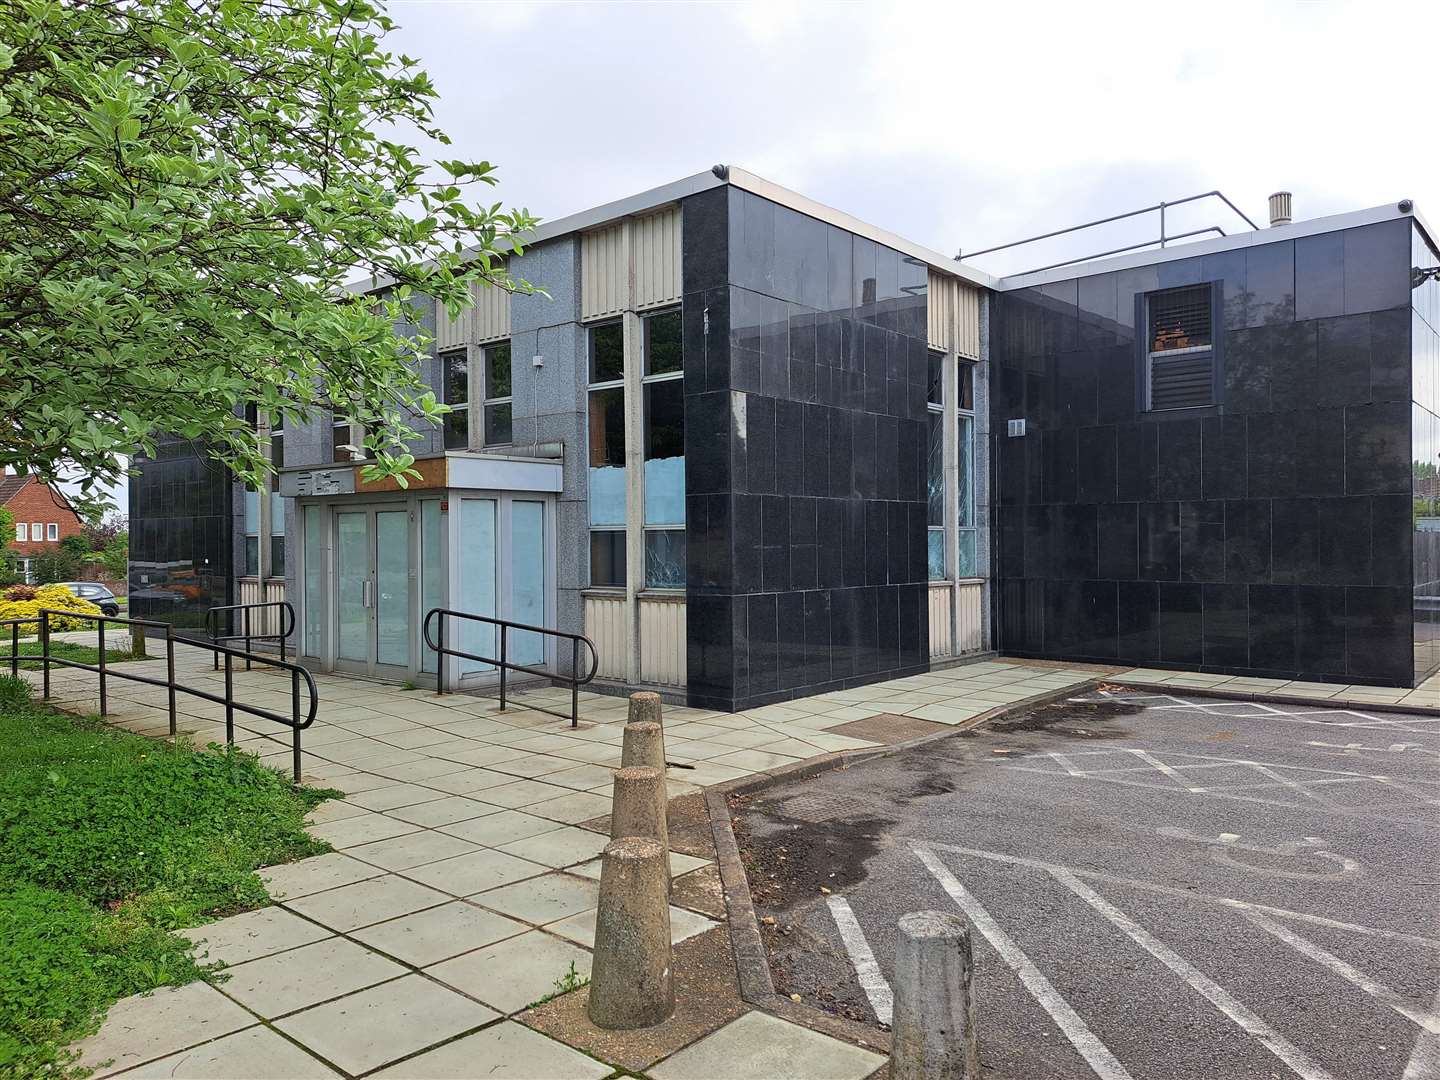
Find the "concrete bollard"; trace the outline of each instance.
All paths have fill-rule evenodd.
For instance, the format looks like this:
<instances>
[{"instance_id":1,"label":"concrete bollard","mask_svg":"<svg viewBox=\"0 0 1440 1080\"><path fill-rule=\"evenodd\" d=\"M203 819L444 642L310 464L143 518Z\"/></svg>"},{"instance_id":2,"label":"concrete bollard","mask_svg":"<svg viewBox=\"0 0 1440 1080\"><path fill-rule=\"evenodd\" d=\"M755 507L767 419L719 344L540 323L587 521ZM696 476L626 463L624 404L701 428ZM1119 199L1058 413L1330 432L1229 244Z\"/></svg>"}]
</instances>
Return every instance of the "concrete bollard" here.
<instances>
[{"instance_id":1,"label":"concrete bollard","mask_svg":"<svg viewBox=\"0 0 1440 1080\"><path fill-rule=\"evenodd\" d=\"M652 692L636 692L629 695L629 705L627 723L634 723L653 722L657 724L663 724L662 715L662 704L659 694Z\"/></svg>"},{"instance_id":2,"label":"concrete bollard","mask_svg":"<svg viewBox=\"0 0 1440 1080\"><path fill-rule=\"evenodd\" d=\"M592 1022L604 1029L625 1030L654 1026L669 1018L675 1008L668 899L668 851L657 841L647 837L630 836L610 841L603 854L588 1013Z\"/></svg>"},{"instance_id":3,"label":"concrete bollard","mask_svg":"<svg viewBox=\"0 0 1440 1080\"><path fill-rule=\"evenodd\" d=\"M623 731L622 758L622 767L635 766L655 767L663 773L665 768L663 733L660 724L650 721L627 723Z\"/></svg>"},{"instance_id":4,"label":"concrete bollard","mask_svg":"<svg viewBox=\"0 0 1440 1080\"><path fill-rule=\"evenodd\" d=\"M899 919L895 977L890 1078L898 1080L979 1080L980 1074L975 1026L975 1011L972 993L973 959L969 926L962 917L946 912L925 911L906 914Z\"/></svg>"},{"instance_id":5,"label":"concrete bollard","mask_svg":"<svg viewBox=\"0 0 1440 1080\"><path fill-rule=\"evenodd\" d=\"M639 836L654 839L668 852L668 827L666 817L666 795L664 773L650 766L628 766L617 770L614 774L611 816L611 839Z\"/></svg>"}]
</instances>

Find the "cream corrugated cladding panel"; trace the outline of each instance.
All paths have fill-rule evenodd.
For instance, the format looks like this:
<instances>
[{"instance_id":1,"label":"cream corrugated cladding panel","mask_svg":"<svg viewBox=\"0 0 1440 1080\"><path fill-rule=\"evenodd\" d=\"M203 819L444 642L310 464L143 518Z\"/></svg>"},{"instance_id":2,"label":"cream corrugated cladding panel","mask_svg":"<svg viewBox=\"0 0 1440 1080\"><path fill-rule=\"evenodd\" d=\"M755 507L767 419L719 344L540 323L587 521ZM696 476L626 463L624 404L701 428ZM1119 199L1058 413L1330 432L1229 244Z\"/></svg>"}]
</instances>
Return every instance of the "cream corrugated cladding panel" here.
<instances>
[{"instance_id":1,"label":"cream corrugated cladding panel","mask_svg":"<svg viewBox=\"0 0 1440 1080\"><path fill-rule=\"evenodd\" d=\"M671 206L657 213L634 219L632 223L632 240L635 262L635 309L642 310L679 302L681 297L681 215L678 206Z\"/></svg>"},{"instance_id":2,"label":"cream corrugated cladding panel","mask_svg":"<svg viewBox=\"0 0 1440 1080\"><path fill-rule=\"evenodd\" d=\"M933 349L948 351L953 347L958 355L973 359L979 359L979 290L967 283L932 270L929 275L927 312L928 342Z\"/></svg>"},{"instance_id":3,"label":"cream corrugated cladding panel","mask_svg":"<svg viewBox=\"0 0 1440 1080\"><path fill-rule=\"evenodd\" d=\"M625 309L628 290L629 271L624 221L582 234L581 247L581 316L584 321L622 314Z\"/></svg>"}]
</instances>

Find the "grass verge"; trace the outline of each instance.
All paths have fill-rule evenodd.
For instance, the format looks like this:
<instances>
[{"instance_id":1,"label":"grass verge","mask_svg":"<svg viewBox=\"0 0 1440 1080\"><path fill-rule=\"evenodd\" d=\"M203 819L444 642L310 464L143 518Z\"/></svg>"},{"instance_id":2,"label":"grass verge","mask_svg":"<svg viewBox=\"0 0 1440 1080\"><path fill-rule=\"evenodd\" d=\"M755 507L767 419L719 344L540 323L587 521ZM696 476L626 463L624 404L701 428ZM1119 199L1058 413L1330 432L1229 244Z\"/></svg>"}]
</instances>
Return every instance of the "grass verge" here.
<instances>
[{"instance_id":1,"label":"grass verge","mask_svg":"<svg viewBox=\"0 0 1440 1080\"><path fill-rule=\"evenodd\" d=\"M99 647L52 640L50 644L50 655L55 658L93 665L97 664L99 659ZM105 657L107 664L156 659L153 655L136 656L129 648L111 648L106 649ZM17 653L22 656L42 656L44 651L39 640L32 639L19 641ZM41 670L44 664L38 660L22 660L18 666L23 670ZM9 671L9 662L0 662L0 670ZM52 671L65 671L64 665L52 665ZM5 656L9 655L7 643L0 641L0 647L5 647Z\"/></svg>"},{"instance_id":2,"label":"grass verge","mask_svg":"<svg viewBox=\"0 0 1440 1080\"><path fill-rule=\"evenodd\" d=\"M0 999L0 1077L79 1076L66 1045L96 1029L110 1003L136 992L192 981L203 973L174 929L269 902L256 868L330 850L304 832L302 819L315 804L338 793L295 788L285 777L242 752L214 747L204 752L108 729L94 718L79 718L33 703L26 683L0 676Z\"/></svg>"}]
</instances>

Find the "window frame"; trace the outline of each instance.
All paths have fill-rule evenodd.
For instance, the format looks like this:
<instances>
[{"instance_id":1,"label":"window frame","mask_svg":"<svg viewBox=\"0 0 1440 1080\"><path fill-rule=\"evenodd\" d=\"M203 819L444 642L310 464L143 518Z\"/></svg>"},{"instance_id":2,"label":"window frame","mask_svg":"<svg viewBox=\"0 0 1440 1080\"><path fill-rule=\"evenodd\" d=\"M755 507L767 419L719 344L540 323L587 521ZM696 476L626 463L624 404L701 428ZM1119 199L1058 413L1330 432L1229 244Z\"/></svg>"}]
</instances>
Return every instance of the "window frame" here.
<instances>
[{"instance_id":1,"label":"window frame","mask_svg":"<svg viewBox=\"0 0 1440 1080\"><path fill-rule=\"evenodd\" d=\"M1136 325L1141 330L1135 335L1141 356L1139 367L1138 404L1141 412L1158 416L1190 416L1216 410L1221 403L1223 382L1221 366L1224 332L1221 281L1209 280L1157 289L1136 295ZM1208 294L1209 332L1210 344L1202 346L1188 346L1176 349L1153 350L1153 328L1151 322L1154 301L1158 297L1181 291L1204 288ZM1205 403L1156 409L1153 404L1153 376L1156 359L1164 360L1208 355L1210 362L1210 399Z\"/></svg>"},{"instance_id":2,"label":"window frame","mask_svg":"<svg viewBox=\"0 0 1440 1080\"><path fill-rule=\"evenodd\" d=\"M513 407L514 387L514 355L512 338L505 338L488 342L480 346L481 358L480 412L481 416L481 446L485 448L513 446L514 425ZM510 356L510 392L502 396L491 397L491 350L501 347L508 349ZM491 440L490 410L501 405L510 405L510 437L504 440ZM471 398L475 397L472 389Z\"/></svg>"},{"instance_id":3,"label":"window frame","mask_svg":"<svg viewBox=\"0 0 1440 1080\"><path fill-rule=\"evenodd\" d=\"M591 402L595 393L619 389L621 395L622 409L622 444L623 436L624 413L627 405L625 391L624 322L622 318L611 318L585 324L586 340L585 358L587 381L585 402L587 488L589 472L594 467L591 462L591 426L593 412ZM587 589L624 590L628 588L628 507L623 521L617 525L595 525L589 520L594 492L587 489L587 520L586 568ZM622 348L621 370L616 377L593 382L594 365L595 332L612 326L620 327ZM593 535L598 532L617 533L621 536L620 580L616 582L595 582ZM628 453L622 453L622 469L626 469L628 486Z\"/></svg>"},{"instance_id":4,"label":"window frame","mask_svg":"<svg viewBox=\"0 0 1440 1080\"><path fill-rule=\"evenodd\" d=\"M926 397L927 427L926 432L927 500L927 580L932 583L950 580L945 555L945 497L947 484L945 462L945 387L944 368L949 359L947 351L927 349L927 388ZM931 524L929 518L929 503L931 424L938 422L941 446L939 456L941 509L938 524ZM931 546L937 533L940 539L941 564L938 576L932 572L930 565ZM940 377L938 383L939 402L933 399L932 392L938 387L932 373L938 360Z\"/></svg>"},{"instance_id":5,"label":"window frame","mask_svg":"<svg viewBox=\"0 0 1440 1080\"><path fill-rule=\"evenodd\" d=\"M261 496L268 496L268 492L253 490L247 487L244 491L245 506L242 519L243 533L243 562L242 577L260 578L264 568L261 563ZM253 522L251 511L253 506Z\"/></svg>"},{"instance_id":6,"label":"window frame","mask_svg":"<svg viewBox=\"0 0 1440 1080\"><path fill-rule=\"evenodd\" d=\"M446 414L441 423L441 451L466 451L475 447L475 429L472 406L474 400L473 359L468 344L438 352L437 356L440 366L439 378L442 403L452 408L452 412ZM465 401L450 401L451 392L450 365L457 359L464 359L465 385ZM460 415L464 416L464 437L462 445L450 446L450 426L452 418Z\"/></svg>"},{"instance_id":7,"label":"window frame","mask_svg":"<svg viewBox=\"0 0 1440 1080\"><path fill-rule=\"evenodd\" d=\"M954 579L961 582L981 580L979 572L979 532L976 501L976 450L978 426L974 389L979 362L958 355L956 361L956 429L955 449L956 501L955 506L956 528L956 542ZM960 556L966 536L971 537L970 548L975 564L969 574L961 573ZM969 384L971 388L969 407L965 405L961 389L964 381L961 374L968 370L970 377ZM969 431L968 440L962 435L967 423ZM967 502L969 525L960 524L966 517ZM963 453L965 468L961 468ZM961 484L962 474L967 483Z\"/></svg>"},{"instance_id":8,"label":"window frame","mask_svg":"<svg viewBox=\"0 0 1440 1080\"><path fill-rule=\"evenodd\" d=\"M15 542L20 543L29 543L29 526L27 522L19 521L15 521L15 527L16 533L15 538Z\"/></svg>"},{"instance_id":9,"label":"window frame","mask_svg":"<svg viewBox=\"0 0 1440 1080\"><path fill-rule=\"evenodd\" d=\"M43 542L44 531L43 528L43 522L31 521L30 526L31 542Z\"/></svg>"},{"instance_id":10,"label":"window frame","mask_svg":"<svg viewBox=\"0 0 1440 1080\"><path fill-rule=\"evenodd\" d=\"M46 524L46 531L45 540L48 542L58 542L60 538L59 535L59 528L58 523L50 522Z\"/></svg>"},{"instance_id":11,"label":"window frame","mask_svg":"<svg viewBox=\"0 0 1440 1080\"><path fill-rule=\"evenodd\" d=\"M650 538L653 533L680 534L683 561L684 540L686 529L686 522L651 524L645 520L644 476L645 448L649 430L649 397L646 391L650 386L674 382L683 384L684 373L683 358L683 325L681 306L669 306L640 314L641 374L640 431L641 444L640 451L642 474L642 545L644 556L641 579L643 591L661 593L679 593L684 591L686 585L683 581L678 585L651 585L650 580ZM651 357L650 328L652 320L671 315L681 320L680 327L681 363L676 370L651 374L649 370ZM682 455L683 459L684 394L681 390ZM683 491L681 505L682 518L684 513Z\"/></svg>"}]
</instances>

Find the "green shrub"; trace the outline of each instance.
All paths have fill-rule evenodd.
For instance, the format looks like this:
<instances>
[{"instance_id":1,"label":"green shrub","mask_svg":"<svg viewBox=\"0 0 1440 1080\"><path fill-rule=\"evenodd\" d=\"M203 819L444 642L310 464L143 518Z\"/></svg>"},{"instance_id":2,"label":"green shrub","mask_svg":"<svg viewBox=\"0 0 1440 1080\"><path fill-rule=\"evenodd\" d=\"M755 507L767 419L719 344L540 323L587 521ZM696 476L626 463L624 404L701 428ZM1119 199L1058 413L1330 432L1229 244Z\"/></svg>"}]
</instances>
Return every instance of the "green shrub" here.
<instances>
[{"instance_id":1,"label":"green shrub","mask_svg":"<svg viewBox=\"0 0 1440 1080\"><path fill-rule=\"evenodd\" d=\"M249 754L215 746L204 752L128 734L33 703L27 684L0 676L0 1017L0 1077L44 1076L59 1080L76 1074L64 1047L93 1030L111 1003L135 992L187 982L203 973L188 953L189 943L167 931L269 902L255 869L330 849L304 832L303 817L315 804L338 793L297 788Z\"/></svg>"}]
</instances>

